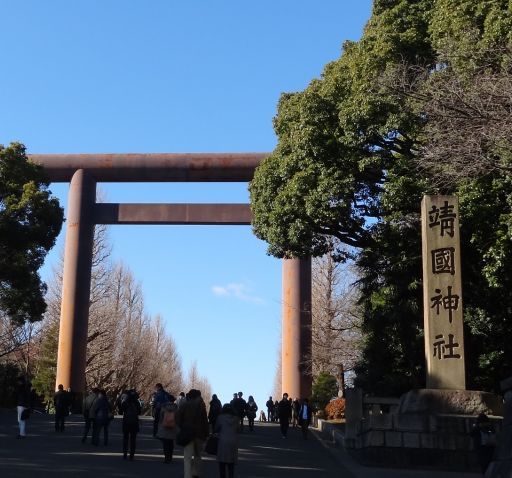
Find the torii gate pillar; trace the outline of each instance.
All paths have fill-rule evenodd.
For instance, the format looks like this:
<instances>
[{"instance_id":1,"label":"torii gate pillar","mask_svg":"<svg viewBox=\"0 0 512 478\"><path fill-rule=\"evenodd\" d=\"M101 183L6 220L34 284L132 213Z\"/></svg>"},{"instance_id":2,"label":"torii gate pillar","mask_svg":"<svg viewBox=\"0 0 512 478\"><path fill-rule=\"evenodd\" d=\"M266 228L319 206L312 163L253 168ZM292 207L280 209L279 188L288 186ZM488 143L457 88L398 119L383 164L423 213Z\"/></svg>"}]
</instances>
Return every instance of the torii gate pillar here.
<instances>
[{"instance_id":1,"label":"torii gate pillar","mask_svg":"<svg viewBox=\"0 0 512 478\"><path fill-rule=\"evenodd\" d=\"M311 259L283 259L283 301L282 324L282 393L287 393L292 398L307 398L311 396L312 386L311 363L311 328L312 324L311 307Z\"/></svg>"},{"instance_id":2,"label":"torii gate pillar","mask_svg":"<svg viewBox=\"0 0 512 478\"><path fill-rule=\"evenodd\" d=\"M84 169L79 169L74 174L71 180L69 193L63 278L62 287L61 308L56 383L63 384L65 389L71 387L72 391L80 393L84 391L89 307L94 227L93 214L96 197L96 181Z\"/></svg>"}]
</instances>

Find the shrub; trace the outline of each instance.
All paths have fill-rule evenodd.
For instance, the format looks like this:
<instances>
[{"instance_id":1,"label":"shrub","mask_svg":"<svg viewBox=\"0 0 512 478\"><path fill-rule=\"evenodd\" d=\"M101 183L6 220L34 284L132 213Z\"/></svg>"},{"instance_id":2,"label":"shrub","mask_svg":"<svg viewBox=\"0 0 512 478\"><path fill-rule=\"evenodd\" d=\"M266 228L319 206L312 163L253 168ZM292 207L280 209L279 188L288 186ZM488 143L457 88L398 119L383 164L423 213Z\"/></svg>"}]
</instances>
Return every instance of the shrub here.
<instances>
[{"instance_id":1,"label":"shrub","mask_svg":"<svg viewBox=\"0 0 512 478\"><path fill-rule=\"evenodd\" d=\"M322 371L316 378L313 384L312 391L312 406L317 410L323 410L332 398L337 396L338 392L338 385L335 377Z\"/></svg>"},{"instance_id":2,"label":"shrub","mask_svg":"<svg viewBox=\"0 0 512 478\"><path fill-rule=\"evenodd\" d=\"M339 419L345 416L345 398L337 398L328 403L325 408L325 412L327 419Z\"/></svg>"}]
</instances>

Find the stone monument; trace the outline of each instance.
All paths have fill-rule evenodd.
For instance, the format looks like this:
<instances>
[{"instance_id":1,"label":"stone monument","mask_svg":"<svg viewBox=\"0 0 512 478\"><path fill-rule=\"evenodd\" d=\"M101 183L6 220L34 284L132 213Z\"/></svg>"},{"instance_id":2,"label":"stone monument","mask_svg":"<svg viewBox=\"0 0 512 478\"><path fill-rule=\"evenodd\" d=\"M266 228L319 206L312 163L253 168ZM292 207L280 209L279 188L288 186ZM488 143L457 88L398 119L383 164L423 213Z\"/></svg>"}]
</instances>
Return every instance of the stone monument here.
<instances>
[{"instance_id":1,"label":"stone monument","mask_svg":"<svg viewBox=\"0 0 512 478\"><path fill-rule=\"evenodd\" d=\"M466 390L465 373L462 304L458 201L456 196L424 196L422 203L422 245L423 267L425 349L427 370L427 389L437 389Z\"/></svg>"}]
</instances>

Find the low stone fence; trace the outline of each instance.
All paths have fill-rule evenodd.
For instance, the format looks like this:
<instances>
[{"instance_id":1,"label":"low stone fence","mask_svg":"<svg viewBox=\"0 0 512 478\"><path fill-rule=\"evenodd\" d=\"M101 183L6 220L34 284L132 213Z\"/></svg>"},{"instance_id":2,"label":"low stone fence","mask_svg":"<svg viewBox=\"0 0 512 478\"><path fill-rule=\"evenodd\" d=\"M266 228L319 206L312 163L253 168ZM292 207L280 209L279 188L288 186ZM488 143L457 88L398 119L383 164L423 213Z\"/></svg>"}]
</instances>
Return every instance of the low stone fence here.
<instances>
[{"instance_id":1,"label":"low stone fence","mask_svg":"<svg viewBox=\"0 0 512 478\"><path fill-rule=\"evenodd\" d=\"M375 465L383 465L405 467L413 467L438 468L460 470L478 470L478 456L474 449L470 433L475 420L475 416L453 415L407 415L384 414L370 416L361 421L356 432L356 438L345 442L346 448L352 449L363 463ZM489 417L498 432L501 426L502 417Z\"/></svg>"},{"instance_id":2,"label":"low stone fence","mask_svg":"<svg viewBox=\"0 0 512 478\"><path fill-rule=\"evenodd\" d=\"M399 408L400 400L395 398L363 397L359 390L351 390L347 397L346 431L344 441L345 448L360 462L367 465L455 470L479 470L478 459L470 433L477 416L451 413L402 413ZM502 425L502 416L488 416L499 435Z\"/></svg>"}]
</instances>

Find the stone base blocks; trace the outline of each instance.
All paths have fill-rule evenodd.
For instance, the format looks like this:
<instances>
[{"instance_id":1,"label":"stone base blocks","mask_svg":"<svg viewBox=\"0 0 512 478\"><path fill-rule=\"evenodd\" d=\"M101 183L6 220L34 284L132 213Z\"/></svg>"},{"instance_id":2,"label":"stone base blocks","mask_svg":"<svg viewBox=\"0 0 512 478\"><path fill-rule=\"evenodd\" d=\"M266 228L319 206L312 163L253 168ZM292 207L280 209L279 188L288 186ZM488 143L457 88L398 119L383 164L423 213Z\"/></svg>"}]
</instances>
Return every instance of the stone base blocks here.
<instances>
[{"instance_id":1,"label":"stone base blocks","mask_svg":"<svg viewBox=\"0 0 512 478\"><path fill-rule=\"evenodd\" d=\"M345 446L358 460L367 465L380 466L430 468L452 470L479 470L478 459L470 433L477 414L482 411L487 413L497 431L501 429L502 417L494 414L501 411L501 401L499 397L481 392L467 392L466 398L461 391L451 394L445 390L423 390L410 392L414 397L407 394L402 397L397 411L390 413L377 412L371 404L371 398L364 399L362 417L355 423L347 421ZM469 413L443 413L439 411L464 411L464 403L471 404L468 408ZM425 402L430 403L430 408L425 408ZM482 400L477 399L479 394L483 396ZM439 401L437 408L432 404ZM441 400L443 395L447 400Z\"/></svg>"}]
</instances>

